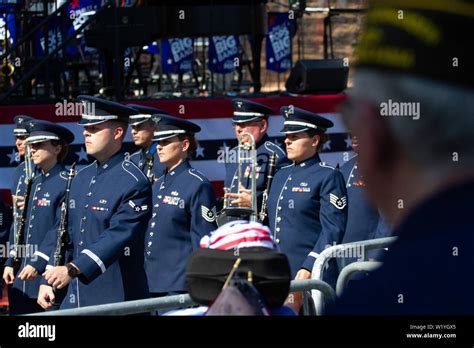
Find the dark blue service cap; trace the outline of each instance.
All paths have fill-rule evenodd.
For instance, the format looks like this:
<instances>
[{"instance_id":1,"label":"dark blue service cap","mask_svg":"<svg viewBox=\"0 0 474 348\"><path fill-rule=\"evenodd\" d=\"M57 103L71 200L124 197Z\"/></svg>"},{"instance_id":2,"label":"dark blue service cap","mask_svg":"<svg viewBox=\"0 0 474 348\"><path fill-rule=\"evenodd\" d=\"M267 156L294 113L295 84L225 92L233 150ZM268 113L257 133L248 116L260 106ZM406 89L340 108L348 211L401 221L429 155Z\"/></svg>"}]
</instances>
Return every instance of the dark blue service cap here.
<instances>
[{"instance_id":1,"label":"dark blue service cap","mask_svg":"<svg viewBox=\"0 0 474 348\"><path fill-rule=\"evenodd\" d=\"M327 128L330 128L334 126L333 122L317 114L292 106L283 106L280 110L282 115L284 116L284 128L279 132L286 134L296 133L306 131L310 129L316 130L320 131L325 132Z\"/></svg>"},{"instance_id":2,"label":"dark blue service cap","mask_svg":"<svg viewBox=\"0 0 474 348\"><path fill-rule=\"evenodd\" d=\"M82 118L78 123L79 125L84 126L94 125L113 120L121 121L127 123L130 115L136 114L136 110L132 108L113 101L103 99L91 96L81 95L76 98L83 103Z\"/></svg>"},{"instance_id":3,"label":"dark blue service cap","mask_svg":"<svg viewBox=\"0 0 474 348\"><path fill-rule=\"evenodd\" d=\"M55 123L47 121L39 120L32 120L28 122L30 133L26 141L27 144L31 144L53 140L63 141L69 144L73 142L75 138L73 133L66 128Z\"/></svg>"},{"instance_id":4,"label":"dark blue service cap","mask_svg":"<svg viewBox=\"0 0 474 348\"><path fill-rule=\"evenodd\" d=\"M152 118L157 125L157 129L154 133L153 141L159 141L167 139L176 136L180 134L193 133L198 133L201 129L198 125L192 122L177 117L166 115L154 115Z\"/></svg>"},{"instance_id":5,"label":"dark blue service cap","mask_svg":"<svg viewBox=\"0 0 474 348\"><path fill-rule=\"evenodd\" d=\"M156 114L164 115L168 115L169 113L163 110L156 108L148 106L135 104L127 104L127 106L132 108L136 110L137 112L136 114L132 115L129 116L129 123L131 126L135 126L145 122L149 120L151 120L152 116Z\"/></svg>"},{"instance_id":6,"label":"dark blue service cap","mask_svg":"<svg viewBox=\"0 0 474 348\"><path fill-rule=\"evenodd\" d=\"M15 128L13 129L14 136L19 137L24 136L28 136L29 132L28 126L28 122L33 119L32 117L25 115L18 115L14 117Z\"/></svg>"},{"instance_id":7,"label":"dark blue service cap","mask_svg":"<svg viewBox=\"0 0 474 348\"><path fill-rule=\"evenodd\" d=\"M274 110L262 104L257 103L249 100L239 99L233 99L232 103L235 110L233 120L232 118L233 123L239 123L248 122L256 120L261 119L270 115L275 114Z\"/></svg>"}]
</instances>

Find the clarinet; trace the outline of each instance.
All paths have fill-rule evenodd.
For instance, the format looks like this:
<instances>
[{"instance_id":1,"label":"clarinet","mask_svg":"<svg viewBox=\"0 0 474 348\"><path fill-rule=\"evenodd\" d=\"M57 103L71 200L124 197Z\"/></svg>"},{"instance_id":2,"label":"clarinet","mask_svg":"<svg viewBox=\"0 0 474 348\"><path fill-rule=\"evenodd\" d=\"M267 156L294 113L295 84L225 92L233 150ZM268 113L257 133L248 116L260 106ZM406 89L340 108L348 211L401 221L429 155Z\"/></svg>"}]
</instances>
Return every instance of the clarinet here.
<instances>
[{"instance_id":1,"label":"clarinet","mask_svg":"<svg viewBox=\"0 0 474 348\"><path fill-rule=\"evenodd\" d=\"M16 213L18 217L14 223L16 228L14 235L14 261L13 265L14 275L16 275L21 265L20 249L24 242L26 224L28 208L29 204L29 197L31 193L31 190L33 178L33 173L31 165L31 158L27 147L25 158L25 184L26 186L24 196L24 205L20 215ZM15 205L17 204L15 201Z\"/></svg>"},{"instance_id":2,"label":"clarinet","mask_svg":"<svg viewBox=\"0 0 474 348\"><path fill-rule=\"evenodd\" d=\"M261 210L259 214L259 218L261 222L263 222L267 216L267 206L268 196L272 181L275 173L276 165L276 154L274 151L273 153L270 157L268 163L268 167L266 181L266 186L264 191L263 192Z\"/></svg>"},{"instance_id":3,"label":"clarinet","mask_svg":"<svg viewBox=\"0 0 474 348\"><path fill-rule=\"evenodd\" d=\"M60 221L57 233L57 240L53 263L54 267L63 265L65 260L66 247L69 241L68 228L68 216L69 196L71 184L73 179L75 175L75 169L76 163L73 163L69 171L64 199L61 205L61 210Z\"/></svg>"},{"instance_id":4,"label":"clarinet","mask_svg":"<svg viewBox=\"0 0 474 348\"><path fill-rule=\"evenodd\" d=\"M69 242L68 225L69 197L70 189L72 181L76 173L75 170L76 163L73 163L69 171L66 186L66 190L63 201L61 204L61 210L60 221L58 229L57 234L56 246L54 254L53 265L55 267L65 265L66 251ZM62 289L58 289L53 286L53 291L55 295L55 299L52 303L55 309L59 307L66 293L67 287Z\"/></svg>"}]
</instances>

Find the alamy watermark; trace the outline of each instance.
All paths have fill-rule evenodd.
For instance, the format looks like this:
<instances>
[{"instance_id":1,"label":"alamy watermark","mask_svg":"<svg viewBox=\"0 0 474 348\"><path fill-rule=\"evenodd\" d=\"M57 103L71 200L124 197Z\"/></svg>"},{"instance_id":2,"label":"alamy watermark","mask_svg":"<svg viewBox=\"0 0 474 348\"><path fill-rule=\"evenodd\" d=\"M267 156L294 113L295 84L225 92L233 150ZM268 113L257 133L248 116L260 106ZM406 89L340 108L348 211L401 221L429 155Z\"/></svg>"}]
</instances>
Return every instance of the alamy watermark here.
<instances>
[{"instance_id":1,"label":"alamy watermark","mask_svg":"<svg viewBox=\"0 0 474 348\"><path fill-rule=\"evenodd\" d=\"M239 163L239 154L237 148L231 149L227 147L217 150L217 163ZM256 158L256 150L240 150L240 163L250 163L252 158Z\"/></svg>"},{"instance_id":2,"label":"alamy watermark","mask_svg":"<svg viewBox=\"0 0 474 348\"><path fill-rule=\"evenodd\" d=\"M81 116L82 114L91 115L95 115L95 103L71 102L66 101L68 100L64 100L55 104L55 116Z\"/></svg>"},{"instance_id":3,"label":"alamy watermark","mask_svg":"<svg viewBox=\"0 0 474 348\"><path fill-rule=\"evenodd\" d=\"M38 248L38 244L22 244L17 247L13 244L9 242L5 244L0 244L0 257L3 258L15 257L22 258L28 258L32 261L36 261L38 256L37 254Z\"/></svg>"},{"instance_id":4,"label":"alamy watermark","mask_svg":"<svg viewBox=\"0 0 474 348\"><path fill-rule=\"evenodd\" d=\"M357 245L351 246L345 246L337 249L333 251L332 252L329 256L335 258L357 258L357 261L364 261L365 255L365 249L364 245L358 244ZM327 244L324 249L327 249L333 246L338 245L337 243L333 242L333 245Z\"/></svg>"},{"instance_id":5,"label":"alamy watermark","mask_svg":"<svg viewBox=\"0 0 474 348\"><path fill-rule=\"evenodd\" d=\"M413 120L418 120L420 117L420 102L401 102L393 101L390 99L386 102L380 103L380 116L393 116L412 117Z\"/></svg>"}]
</instances>

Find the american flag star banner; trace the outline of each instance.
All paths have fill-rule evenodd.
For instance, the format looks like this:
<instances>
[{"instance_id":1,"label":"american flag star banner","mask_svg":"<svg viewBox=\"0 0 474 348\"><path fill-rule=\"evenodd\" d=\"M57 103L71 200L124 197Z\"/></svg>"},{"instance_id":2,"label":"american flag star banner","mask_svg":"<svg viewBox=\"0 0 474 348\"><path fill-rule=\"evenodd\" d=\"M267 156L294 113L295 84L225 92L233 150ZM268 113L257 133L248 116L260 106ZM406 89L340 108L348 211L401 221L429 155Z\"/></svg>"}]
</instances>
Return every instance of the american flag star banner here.
<instances>
[{"instance_id":1,"label":"american flag star banner","mask_svg":"<svg viewBox=\"0 0 474 348\"><path fill-rule=\"evenodd\" d=\"M212 182L217 195L222 195L222 188L225 175L225 154L237 144L231 120L233 114L233 110L230 98L197 98L195 99L176 99L153 101L134 102L159 108L167 111L172 115L189 119L198 124L202 130L196 136L199 143L195 159L191 162L192 166L201 172ZM29 105L16 105L0 106L0 188L5 196L9 196L10 181L14 170L20 160L15 146L13 116L20 114L24 114L40 119L56 122L70 129L75 134L75 140L69 147L69 152L65 160L66 166L76 162L79 169L94 160L87 155L83 142L83 129L77 123L79 116L56 116L58 108L67 101L59 101L55 104ZM315 112L333 121L335 125L328 130L329 140L324 146L320 154L322 160L333 166L342 165L352 157L351 139L337 111L338 107L345 97L342 93L337 95L299 96L268 96L264 98L251 98L251 100L267 105L275 110L275 115L270 116L268 134L270 139L280 144L284 150L283 136L280 132L283 124L283 117L278 114L281 106L291 105ZM125 148L127 152L134 153L137 149L133 143L129 128L128 134L125 139Z\"/></svg>"}]
</instances>

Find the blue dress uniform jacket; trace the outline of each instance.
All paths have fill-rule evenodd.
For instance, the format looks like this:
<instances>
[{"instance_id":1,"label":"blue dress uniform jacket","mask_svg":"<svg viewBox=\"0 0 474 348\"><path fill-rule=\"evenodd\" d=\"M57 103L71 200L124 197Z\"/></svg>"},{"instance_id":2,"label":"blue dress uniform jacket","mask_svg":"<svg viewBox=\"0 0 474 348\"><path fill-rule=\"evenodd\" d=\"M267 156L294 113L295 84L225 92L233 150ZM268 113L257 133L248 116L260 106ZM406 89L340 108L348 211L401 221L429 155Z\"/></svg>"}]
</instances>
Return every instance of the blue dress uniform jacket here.
<instances>
[{"instance_id":1,"label":"blue dress uniform jacket","mask_svg":"<svg viewBox=\"0 0 474 348\"><path fill-rule=\"evenodd\" d=\"M357 156L355 156L342 166L340 171L344 178L347 192L348 212L346 231L343 239L343 243L373 239L379 219L379 213L369 201L365 191L365 183L358 167Z\"/></svg>"},{"instance_id":2,"label":"blue dress uniform jacket","mask_svg":"<svg viewBox=\"0 0 474 348\"><path fill-rule=\"evenodd\" d=\"M153 184L153 214L146 234L145 247L145 267L151 293L160 293L182 291L186 290L185 273L188 257L194 249L199 248L200 238L216 229L215 219L216 215L215 199L210 182L199 172L192 168L188 161L184 161L171 171L166 173Z\"/></svg>"},{"instance_id":3,"label":"blue dress uniform jacket","mask_svg":"<svg viewBox=\"0 0 474 348\"><path fill-rule=\"evenodd\" d=\"M328 308L327 314L341 315L474 315L474 281L472 277L474 266L474 221L472 217L472 198L474 194L474 181L471 181L457 184L432 196L410 212L394 231L398 238L384 258L384 264L366 279L350 284L340 299L332 306Z\"/></svg>"},{"instance_id":4,"label":"blue dress uniform jacket","mask_svg":"<svg viewBox=\"0 0 474 348\"><path fill-rule=\"evenodd\" d=\"M149 150L140 149L129 156L129 160L135 164L146 176L148 171L147 158L147 154L151 151ZM162 165L157 157L155 148L152 151L154 156L153 161L152 172L156 178L160 177L163 173L165 169L164 165ZM156 147L156 143L152 147Z\"/></svg>"},{"instance_id":5,"label":"blue dress uniform jacket","mask_svg":"<svg viewBox=\"0 0 474 348\"><path fill-rule=\"evenodd\" d=\"M100 164L96 161L78 172L72 183L69 200L69 213L68 226L73 248L71 262L78 266L81 272L69 285L67 294L60 308L79 307L137 299L148 297L148 289L143 264L143 253L144 233L151 214L151 188L148 180L134 163L124 159L124 153L120 151L104 163Z\"/></svg>"},{"instance_id":6,"label":"blue dress uniform jacket","mask_svg":"<svg viewBox=\"0 0 474 348\"><path fill-rule=\"evenodd\" d=\"M275 176L270 192L268 206L269 224L279 249L288 256L293 278L301 268L311 271L316 258L325 248L341 242L344 232L347 218L346 197L346 191L343 178L340 172L320 161L318 154L311 158L298 164L294 164L282 168ZM330 272L335 272L333 264Z\"/></svg>"},{"instance_id":7,"label":"blue dress uniform jacket","mask_svg":"<svg viewBox=\"0 0 474 348\"><path fill-rule=\"evenodd\" d=\"M28 202L28 210L26 215L25 232L24 238L26 257L22 258L20 267L18 273L28 264L34 266L40 275L44 272L49 260L49 256L54 252L54 246L55 238L59 224L60 204L64 196L66 188L67 176L67 172L62 164L57 164L46 173L36 174L32 183L30 196ZM31 299L37 298L41 277L28 281L23 281L16 277L14 281L13 287ZM13 258L9 258L6 263L7 266L13 267Z\"/></svg>"},{"instance_id":8,"label":"blue dress uniform jacket","mask_svg":"<svg viewBox=\"0 0 474 348\"><path fill-rule=\"evenodd\" d=\"M273 153L276 153L277 157L275 173L283 166L290 164L286 157L286 154L282 148L270 141L266 134L256 146L256 152L257 164L256 169L257 197L258 207L260 208L263 192L265 189L268 160ZM230 192L234 193L238 193L238 166L236 162L237 160L237 146L230 151L235 151L235 162L230 162L226 163L226 173L224 186L230 188ZM250 189L251 182L250 177L250 165L245 162L242 166L242 172L243 176L242 180L242 184L245 188Z\"/></svg>"}]
</instances>

